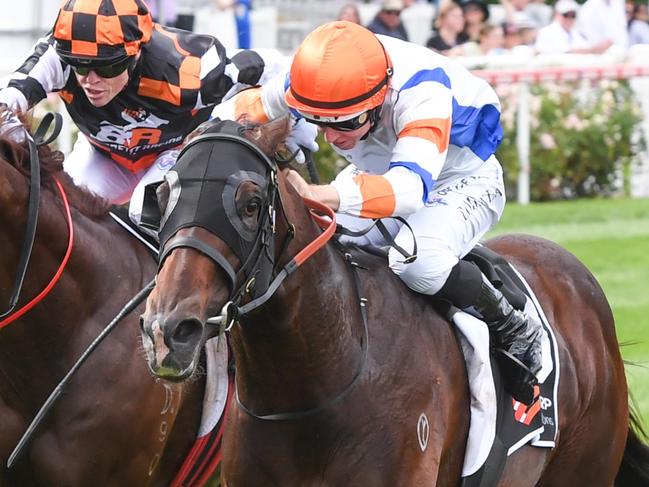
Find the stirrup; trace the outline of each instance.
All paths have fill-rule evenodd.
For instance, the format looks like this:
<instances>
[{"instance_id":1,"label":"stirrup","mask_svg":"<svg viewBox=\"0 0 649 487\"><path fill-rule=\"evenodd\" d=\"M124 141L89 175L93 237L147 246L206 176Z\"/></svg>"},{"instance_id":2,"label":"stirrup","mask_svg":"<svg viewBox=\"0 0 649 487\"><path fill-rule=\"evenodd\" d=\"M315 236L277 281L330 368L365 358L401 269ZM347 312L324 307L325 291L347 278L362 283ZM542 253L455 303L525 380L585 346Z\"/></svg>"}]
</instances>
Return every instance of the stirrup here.
<instances>
[{"instance_id":1,"label":"stirrup","mask_svg":"<svg viewBox=\"0 0 649 487\"><path fill-rule=\"evenodd\" d=\"M538 380L535 374L526 365L513 355L504 349L498 348L496 351L496 357L501 370L505 390L516 400L528 406L534 403L537 398L535 395L535 388L538 384Z\"/></svg>"}]
</instances>

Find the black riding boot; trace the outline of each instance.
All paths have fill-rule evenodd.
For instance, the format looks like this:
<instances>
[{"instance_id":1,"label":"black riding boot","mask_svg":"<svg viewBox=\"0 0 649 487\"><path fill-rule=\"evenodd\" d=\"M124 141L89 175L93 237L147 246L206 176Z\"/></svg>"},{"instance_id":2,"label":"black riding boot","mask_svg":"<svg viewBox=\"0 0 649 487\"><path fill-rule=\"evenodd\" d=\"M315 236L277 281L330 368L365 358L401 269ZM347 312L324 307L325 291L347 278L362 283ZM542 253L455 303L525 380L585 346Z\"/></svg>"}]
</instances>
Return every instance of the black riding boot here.
<instances>
[{"instance_id":1,"label":"black riding boot","mask_svg":"<svg viewBox=\"0 0 649 487\"><path fill-rule=\"evenodd\" d=\"M541 323L522 312L513 308L500 291L496 289L483 275L478 299L474 302L474 307L483 317L488 326L498 353L498 357L505 380L505 388L516 400L528 405L534 401L534 387L539 383L535 375L541 368L541 347L542 327Z\"/></svg>"},{"instance_id":2,"label":"black riding boot","mask_svg":"<svg viewBox=\"0 0 649 487\"><path fill-rule=\"evenodd\" d=\"M497 358L503 377L505 389L517 400L528 405L534 401L534 387L539 383L535 375L541 368L541 347L542 325L537 320L528 318L522 311L514 309L502 293L493 286L474 263L460 260L452 270L444 286L434 297L445 300L462 309L472 307L481 314L488 326L494 347L497 352Z\"/></svg>"}]
</instances>

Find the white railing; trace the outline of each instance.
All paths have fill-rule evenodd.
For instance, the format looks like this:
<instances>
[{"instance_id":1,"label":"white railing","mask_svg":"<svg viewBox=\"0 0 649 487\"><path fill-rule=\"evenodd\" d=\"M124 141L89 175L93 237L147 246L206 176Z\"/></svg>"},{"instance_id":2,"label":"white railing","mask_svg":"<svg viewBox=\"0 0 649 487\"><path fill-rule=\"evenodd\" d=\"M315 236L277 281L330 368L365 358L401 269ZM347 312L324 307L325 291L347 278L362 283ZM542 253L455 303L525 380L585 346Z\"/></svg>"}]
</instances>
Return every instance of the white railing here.
<instances>
[{"instance_id":1,"label":"white railing","mask_svg":"<svg viewBox=\"0 0 649 487\"><path fill-rule=\"evenodd\" d=\"M484 78L493 86L515 83L519 85L516 126L517 135L516 139L519 168L517 191L518 202L522 204L530 203L530 167L535 162L530 160L531 119L530 114L530 88L532 84L551 81L557 83L580 80L596 80L629 79L643 114L642 130L645 140L649 141L649 46L636 46L627 53L611 53L599 56L591 55L564 55L560 57L528 57L524 60L515 56L497 60L491 63L502 67L495 68L481 60L467 58L462 61L467 65L483 65L483 69L473 69L474 74ZM649 153L637 154L642 163L635 166L631 179L631 192L633 196L649 196ZM562 64L559 66L549 66L549 62Z\"/></svg>"}]
</instances>

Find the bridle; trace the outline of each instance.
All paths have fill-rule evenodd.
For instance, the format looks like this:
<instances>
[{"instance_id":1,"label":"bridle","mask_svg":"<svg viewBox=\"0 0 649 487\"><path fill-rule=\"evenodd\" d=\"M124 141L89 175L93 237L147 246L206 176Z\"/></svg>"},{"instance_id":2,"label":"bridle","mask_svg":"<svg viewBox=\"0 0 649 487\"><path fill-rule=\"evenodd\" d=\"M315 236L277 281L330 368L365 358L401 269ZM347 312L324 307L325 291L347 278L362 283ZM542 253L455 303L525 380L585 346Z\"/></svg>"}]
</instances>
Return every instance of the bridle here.
<instances>
[{"instance_id":1,"label":"bridle","mask_svg":"<svg viewBox=\"0 0 649 487\"><path fill-rule=\"evenodd\" d=\"M240 144L253 151L259 160L263 162L266 173L263 177L268 183L259 225L251 251L236 272L226 257L215 247L196 237L175 234L161 245L160 262L159 269L174 249L181 248L192 248L211 258L227 275L231 292L227 302L218 316L208 319L207 324L212 325L224 326L223 331L229 331L238 319L260 307L270 299L282 282L332 237L336 228L335 213L325 205L311 200L305 200L313 219L325 231L280 269L275 268L274 261L280 260L294 236L295 230L286 213L279 189L277 163L264 154L258 147L241 136L219 132L200 135L187 145L177 159L180 160L184 152L193 144L208 142L230 141ZM242 304L255 284L257 272L263 256L268 256L273 264L272 272L274 276L268 287L253 298ZM278 258L270 254L270 244L274 241L276 232L276 218L278 211L285 222L288 230L281 245ZM180 181L191 181L180 176Z\"/></svg>"},{"instance_id":2,"label":"bridle","mask_svg":"<svg viewBox=\"0 0 649 487\"><path fill-rule=\"evenodd\" d=\"M19 300L27 270L30 261L36 234L40 200L41 180L38 153L38 146L50 144L58 135L62 126L62 118L60 114L48 113L41 121L33 137L27 135L30 161L30 178L29 197L24 241L19 259L13 287L7 308L0 316L0 328L7 326L28 311L44 297L52 288L60 276L70 255L73 237L70 212L64 190L60 183L56 181L58 187L65 205L69 230L68 249L62 263L54 277L42 292L15 313L14 310ZM45 135L54 121L53 131L46 139Z\"/></svg>"},{"instance_id":3,"label":"bridle","mask_svg":"<svg viewBox=\"0 0 649 487\"><path fill-rule=\"evenodd\" d=\"M275 240L276 232L275 218L278 211L282 216L288 229L278 253L278 262L294 235L294 227L290 222L285 210L278 184L278 168L276 162L267 157L260 149L243 137L221 132L202 135L192 140L183 150L187 150L190 145L208 141L214 143L221 141L234 142L254 151L255 155L262 161L266 172L265 179L268 183L261 213L261 218L252 250L242 264L239 270L235 271L225 256L215 247L196 237L176 234L172 236L161 245L160 267L166 258L177 248L191 248L209 257L228 276L231 292L228 300L219 315L208 318L205 324L218 327L218 333L229 332L245 316L264 305L273 295L285 279L293 273L310 257L330 240L336 229L335 213L327 206L312 200L304 199L312 218L324 231L280 269L276 268L274 255L271 260L273 268L272 279L266 288L253 297L249 298L251 288L255 282L256 268L260 264L262 256L267 255L270 242ZM237 402L240 408L253 417L262 420L279 421L292 420L317 414L339 402L351 391L364 373L368 351L368 327L365 306L365 300L362 296L360 280L356 272L353 272L364 328L360 365L352 379L343 390L334 397L313 408L297 411L262 414L256 413L243 404L236 393ZM354 271L357 266L352 260L350 254L345 254L346 259ZM182 159L182 152L177 159ZM183 180L181 173L178 179Z\"/></svg>"}]
</instances>

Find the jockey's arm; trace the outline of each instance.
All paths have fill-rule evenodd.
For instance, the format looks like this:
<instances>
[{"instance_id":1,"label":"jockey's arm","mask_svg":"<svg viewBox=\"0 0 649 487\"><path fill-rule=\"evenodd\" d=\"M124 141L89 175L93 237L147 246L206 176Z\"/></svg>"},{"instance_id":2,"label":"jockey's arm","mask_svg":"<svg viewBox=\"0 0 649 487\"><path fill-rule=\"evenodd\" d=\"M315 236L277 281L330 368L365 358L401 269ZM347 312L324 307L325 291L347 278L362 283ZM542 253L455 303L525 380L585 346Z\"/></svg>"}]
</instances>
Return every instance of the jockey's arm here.
<instances>
[{"instance_id":1,"label":"jockey's arm","mask_svg":"<svg viewBox=\"0 0 649 487\"><path fill-rule=\"evenodd\" d=\"M241 91L215 107L212 113L212 117L224 119L237 120L243 117L252 122L261 123L265 123L271 120L279 118L289 113L289 109L284 100L284 85L286 77L286 72L281 72L270 79L266 84L246 89Z\"/></svg>"},{"instance_id":2,"label":"jockey's arm","mask_svg":"<svg viewBox=\"0 0 649 487\"><path fill-rule=\"evenodd\" d=\"M42 100L50 93L57 91L64 87L67 77L62 64L53 46L51 35L38 40L30 54L20 67L8 77L7 84L0 89L0 103L4 103L15 112L25 112Z\"/></svg>"},{"instance_id":3,"label":"jockey's arm","mask_svg":"<svg viewBox=\"0 0 649 487\"><path fill-rule=\"evenodd\" d=\"M235 120L244 119L251 122L264 123L281 117L291 113L292 125L291 132L286 142L287 147L293 152L302 146L312 152L319 150L315 141L317 134L317 128L300 117L290 111L284 100L284 95L287 77L287 71L282 71L263 85L243 90L222 103L216 106L212 113L212 117L217 118Z\"/></svg>"},{"instance_id":4,"label":"jockey's arm","mask_svg":"<svg viewBox=\"0 0 649 487\"><path fill-rule=\"evenodd\" d=\"M323 203L335 211L338 211L340 203L340 197L337 189L333 186L329 184L323 185L313 185L306 182L299 173L293 170L289 170L287 176L288 181L297 191L300 196Z\"/></svg>"},{"instance_id":5,"label":"jockey's arm","mask_svg":"<svg viewBox=\"0 0 649 487\"><path fill-rule=\"evenodd\" d=\"M360 171L352 166L341 172L331 184L338 190L340 200L339 212L369 218L379 218L391 216L401 216L406 217L420 210L428 200L445 163L450 138L452 105L452 94L448 88L440 84L424 84L400 92L398 101L393 105L393 124L397 139L390 155L388 170L381 174L372 174ZM363 143L372 143L371 137Z\"/></svg>"}]
</instances>

